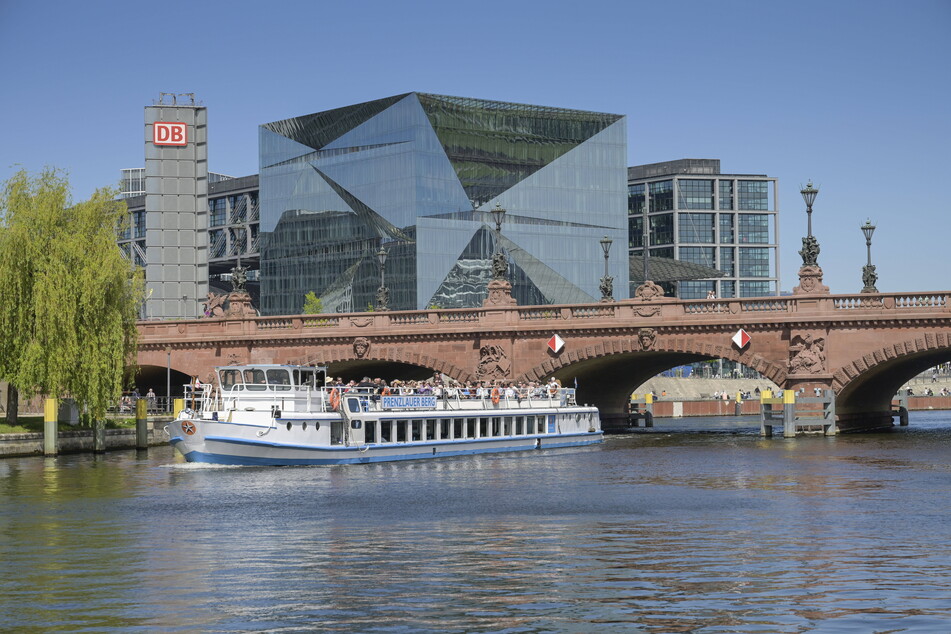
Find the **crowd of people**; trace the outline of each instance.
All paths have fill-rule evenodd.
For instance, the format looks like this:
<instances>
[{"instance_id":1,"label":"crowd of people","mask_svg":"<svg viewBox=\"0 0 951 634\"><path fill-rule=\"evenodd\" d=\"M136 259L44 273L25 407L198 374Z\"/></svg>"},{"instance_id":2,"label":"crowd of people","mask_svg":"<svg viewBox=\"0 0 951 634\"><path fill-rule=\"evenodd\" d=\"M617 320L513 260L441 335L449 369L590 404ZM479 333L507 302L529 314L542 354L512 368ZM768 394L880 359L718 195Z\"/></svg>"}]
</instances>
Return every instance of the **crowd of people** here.
<instances>
[{"instance_id":1,"label":"crowd of people","mask_svg":"<svg viewBox=\"0 0 951 634\"><path fill-rule=\"evenodd\" d=\"M545 398L558 395L562 387L560 381L553 377L547 382L523 381L466 381L444 380L440 375L427 380L387 380L365 376L360 382L353 380L346 382L341 378L328 378L326 388L338 390L340 394L352 391L377 397L392 395L433 395L438 398L461 399L471 399L504 398L515 400L530 398Z\"/></svg>"}]
</instances>

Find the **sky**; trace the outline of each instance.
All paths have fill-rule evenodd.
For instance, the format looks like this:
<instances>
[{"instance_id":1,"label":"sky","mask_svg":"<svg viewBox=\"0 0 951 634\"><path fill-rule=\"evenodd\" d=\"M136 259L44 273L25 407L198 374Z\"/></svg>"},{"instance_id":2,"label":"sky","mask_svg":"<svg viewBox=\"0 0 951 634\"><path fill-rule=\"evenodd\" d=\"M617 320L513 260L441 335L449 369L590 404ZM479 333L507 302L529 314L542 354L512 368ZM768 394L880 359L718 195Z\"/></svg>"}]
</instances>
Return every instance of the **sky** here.
<instances>
[{"instance_id":1,"label":"sky","mask_svg":"<svg viewBox=\"0 0 951 634\"><path fill-rule=\"evenodd\" d=\"M413 91L614 113L627 116L629 166L685 158L720 159L722 173L765 174L779 179L781 290L796 286L807 213L799 191L811 178L820 191L813 208L813 231L822 246L818 261L832 293L858 293L867 249L860 227L869 218L876 226L871 252L882 292L949 290L951 215L951 150L951 0L655 1L586 1L307 1L151 2L0 0L0 118L7 127L0 146L0 181L22 168L35 173L50 165L68 173L75 200L86 199L96 188L118 185L120 168L144 166L143 109L164 93L194 93L209 110L209 170L235 176L257 174L257 128L264 123Z\"/></svg>"}]
</instances>

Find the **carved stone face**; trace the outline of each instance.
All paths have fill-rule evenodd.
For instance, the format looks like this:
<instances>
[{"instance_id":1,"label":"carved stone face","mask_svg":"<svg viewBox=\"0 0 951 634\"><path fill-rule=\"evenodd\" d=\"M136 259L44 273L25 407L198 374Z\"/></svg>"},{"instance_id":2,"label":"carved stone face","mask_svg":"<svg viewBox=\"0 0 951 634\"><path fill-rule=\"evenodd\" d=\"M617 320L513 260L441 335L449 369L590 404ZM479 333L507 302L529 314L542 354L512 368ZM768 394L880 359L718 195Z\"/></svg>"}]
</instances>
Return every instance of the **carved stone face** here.
<instances>
[{"instance_id":1,"label":"carved stone face","mask_svg":"<svg viewBox=\"0 0 951 634\"><path fill-rule=\"evenodd\" d=\"M809 276L801 278L800 286L803 290L810 291L815 289L816 285L816 278Z\"/></svg>"},{"instance_id":2,"label":"carved stone face","mask_svg":"<svg viewBox=\"0 0 951 634\"><path fill-rule=\"evenodd\" d=\"M370 345L368 340L364 337L359 337L354 340L353 347L355 355L359 358L363 358L368 352Z\"/></svg>"},{"instance_id":3,"label":"carved stone face","mask_svg":"<svg viewBox=\"0 0 951 634\"><path fill-rule=\"evenodd\" d=\"M656 339L656 335L653 329L647 328L639 329L638 335L641 347L644 350L649 350L653 348Z\"/></svg>"}]
</instances>

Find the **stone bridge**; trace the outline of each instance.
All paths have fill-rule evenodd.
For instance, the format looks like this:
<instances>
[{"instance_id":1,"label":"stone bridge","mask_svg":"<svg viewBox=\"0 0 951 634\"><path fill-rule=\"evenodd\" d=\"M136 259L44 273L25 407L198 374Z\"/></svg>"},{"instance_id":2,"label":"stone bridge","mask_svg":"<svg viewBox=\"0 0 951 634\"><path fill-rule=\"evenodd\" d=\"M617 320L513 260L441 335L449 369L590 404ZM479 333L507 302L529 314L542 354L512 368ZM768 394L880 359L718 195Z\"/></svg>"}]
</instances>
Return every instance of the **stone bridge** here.
<instances>
[{"instance_id":1,"label":"stone bridge","mask_svg":"<svg viewBox=\"0 0 951 634\"><path fill-rule=\"evenodd\" d=\"M598 406L605 420L625 418L629 393L651 377L667 369L696 361L721 358L748 365L784 389L832 388L836 392L840 429L879 426L891 422L891 398L905 381L925 369L951 359L951 292L842 295L825 294L712 300L636 299L579 305L499 306L465 309L239 318L220 317L181 321L145 321L139 323L139 389L154 388L164 394L167 373L174 370L173 395L190 374L209 380L214 366L248 362L327 364L335 377L424 378L438 372L459 380L540 380L555 375L568 387L577 381L579 401ZM742 348L731 340L740 328L750 335L750 341ZM564 340L564 347L555 353L547 343L556 334Z\"/></svg>"}]
</instances>

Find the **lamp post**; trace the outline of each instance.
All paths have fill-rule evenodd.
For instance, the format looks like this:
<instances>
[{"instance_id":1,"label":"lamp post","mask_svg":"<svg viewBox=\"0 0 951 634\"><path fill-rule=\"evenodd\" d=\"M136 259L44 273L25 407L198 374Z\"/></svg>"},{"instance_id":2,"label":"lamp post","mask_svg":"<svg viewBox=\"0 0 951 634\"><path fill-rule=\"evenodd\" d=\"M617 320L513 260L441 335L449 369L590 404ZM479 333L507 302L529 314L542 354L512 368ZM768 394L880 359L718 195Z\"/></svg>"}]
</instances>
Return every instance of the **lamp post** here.
<instances>
[{"instance_id":1,"label":"lamp post","mask_svg":"<svg viewBox=\"0 0 951 634\"><path fill-rule=\"evenodd\" d=\"M493 256L492 269L494 280L498 280L507 281L508 265L506 256L502 250L501 241L501 228L506 212L499 202L491 212L496 225L496 242Z\"/></svg>"},{"instance_id":2,"label":"lamp post","mask_svg":"<svg viewBox=\"0 0 951 634\"><path fill-rule=\"evenodd\" d=\"M817 259L820 249L818 243L812 232L812 223L811 219L813 203L819 191L818 188L814 187L810 180L805 188L801 189L801 194L807 206L807 235L803 240L803 247L800 253L803 259L803 266L818 266Z\"/></svg>"},{"instance_id":3,"label":"lamp post","mask_svg":"<svg viewBox=\"0 0 951 634\"><path fill-rule=\"evenodd\" d=\"M379 251L376 254L380 267L380 286L378 289L376 298L377 302L377 310L384 311L389 310L388 306L389 292L385 285L385 280L384 276L385 270L385 264L388 254L381 244Z\"/></svg>"},{"instance_id":4,"label":"lamp post","mask_svg":"<svg viewBox=\"0 0 951 634\"><path fill-rule=\"evenodd\" d=\"M166 411L171 411L171 404L170 381L170 359L171 347L166 346L166 350L167 356L167 372L166 399L167 397Z\"/></svg>"},{"instance_id":5,"label":"lamp post","mask_svg":"<svg viewBox=\"0 0 951 634\"><path fill-rule=\"evenodd\" d=\"M877 293L878 291L875 285L877 278L875 267L872 263L871 256L871 244L872 236L876 227L867 219L866 223L860 227L866 239L867 251L867 263L863 268L863 272L862 276L864 286L861 293Z\"/></svg>"},{"instance_id":6,"label":"lamp post","mask_svg":"<svg viewBox=\"0 0 951 634\"><path fill-rule=\"evenodd\" d=\"M604 275L601 279L600 288L602 295L601 302L609 302L613 301L613 277L609 276L609 253L613 240L606 235L599 241L604 254Z\"/></svg>"}]
</instances>

